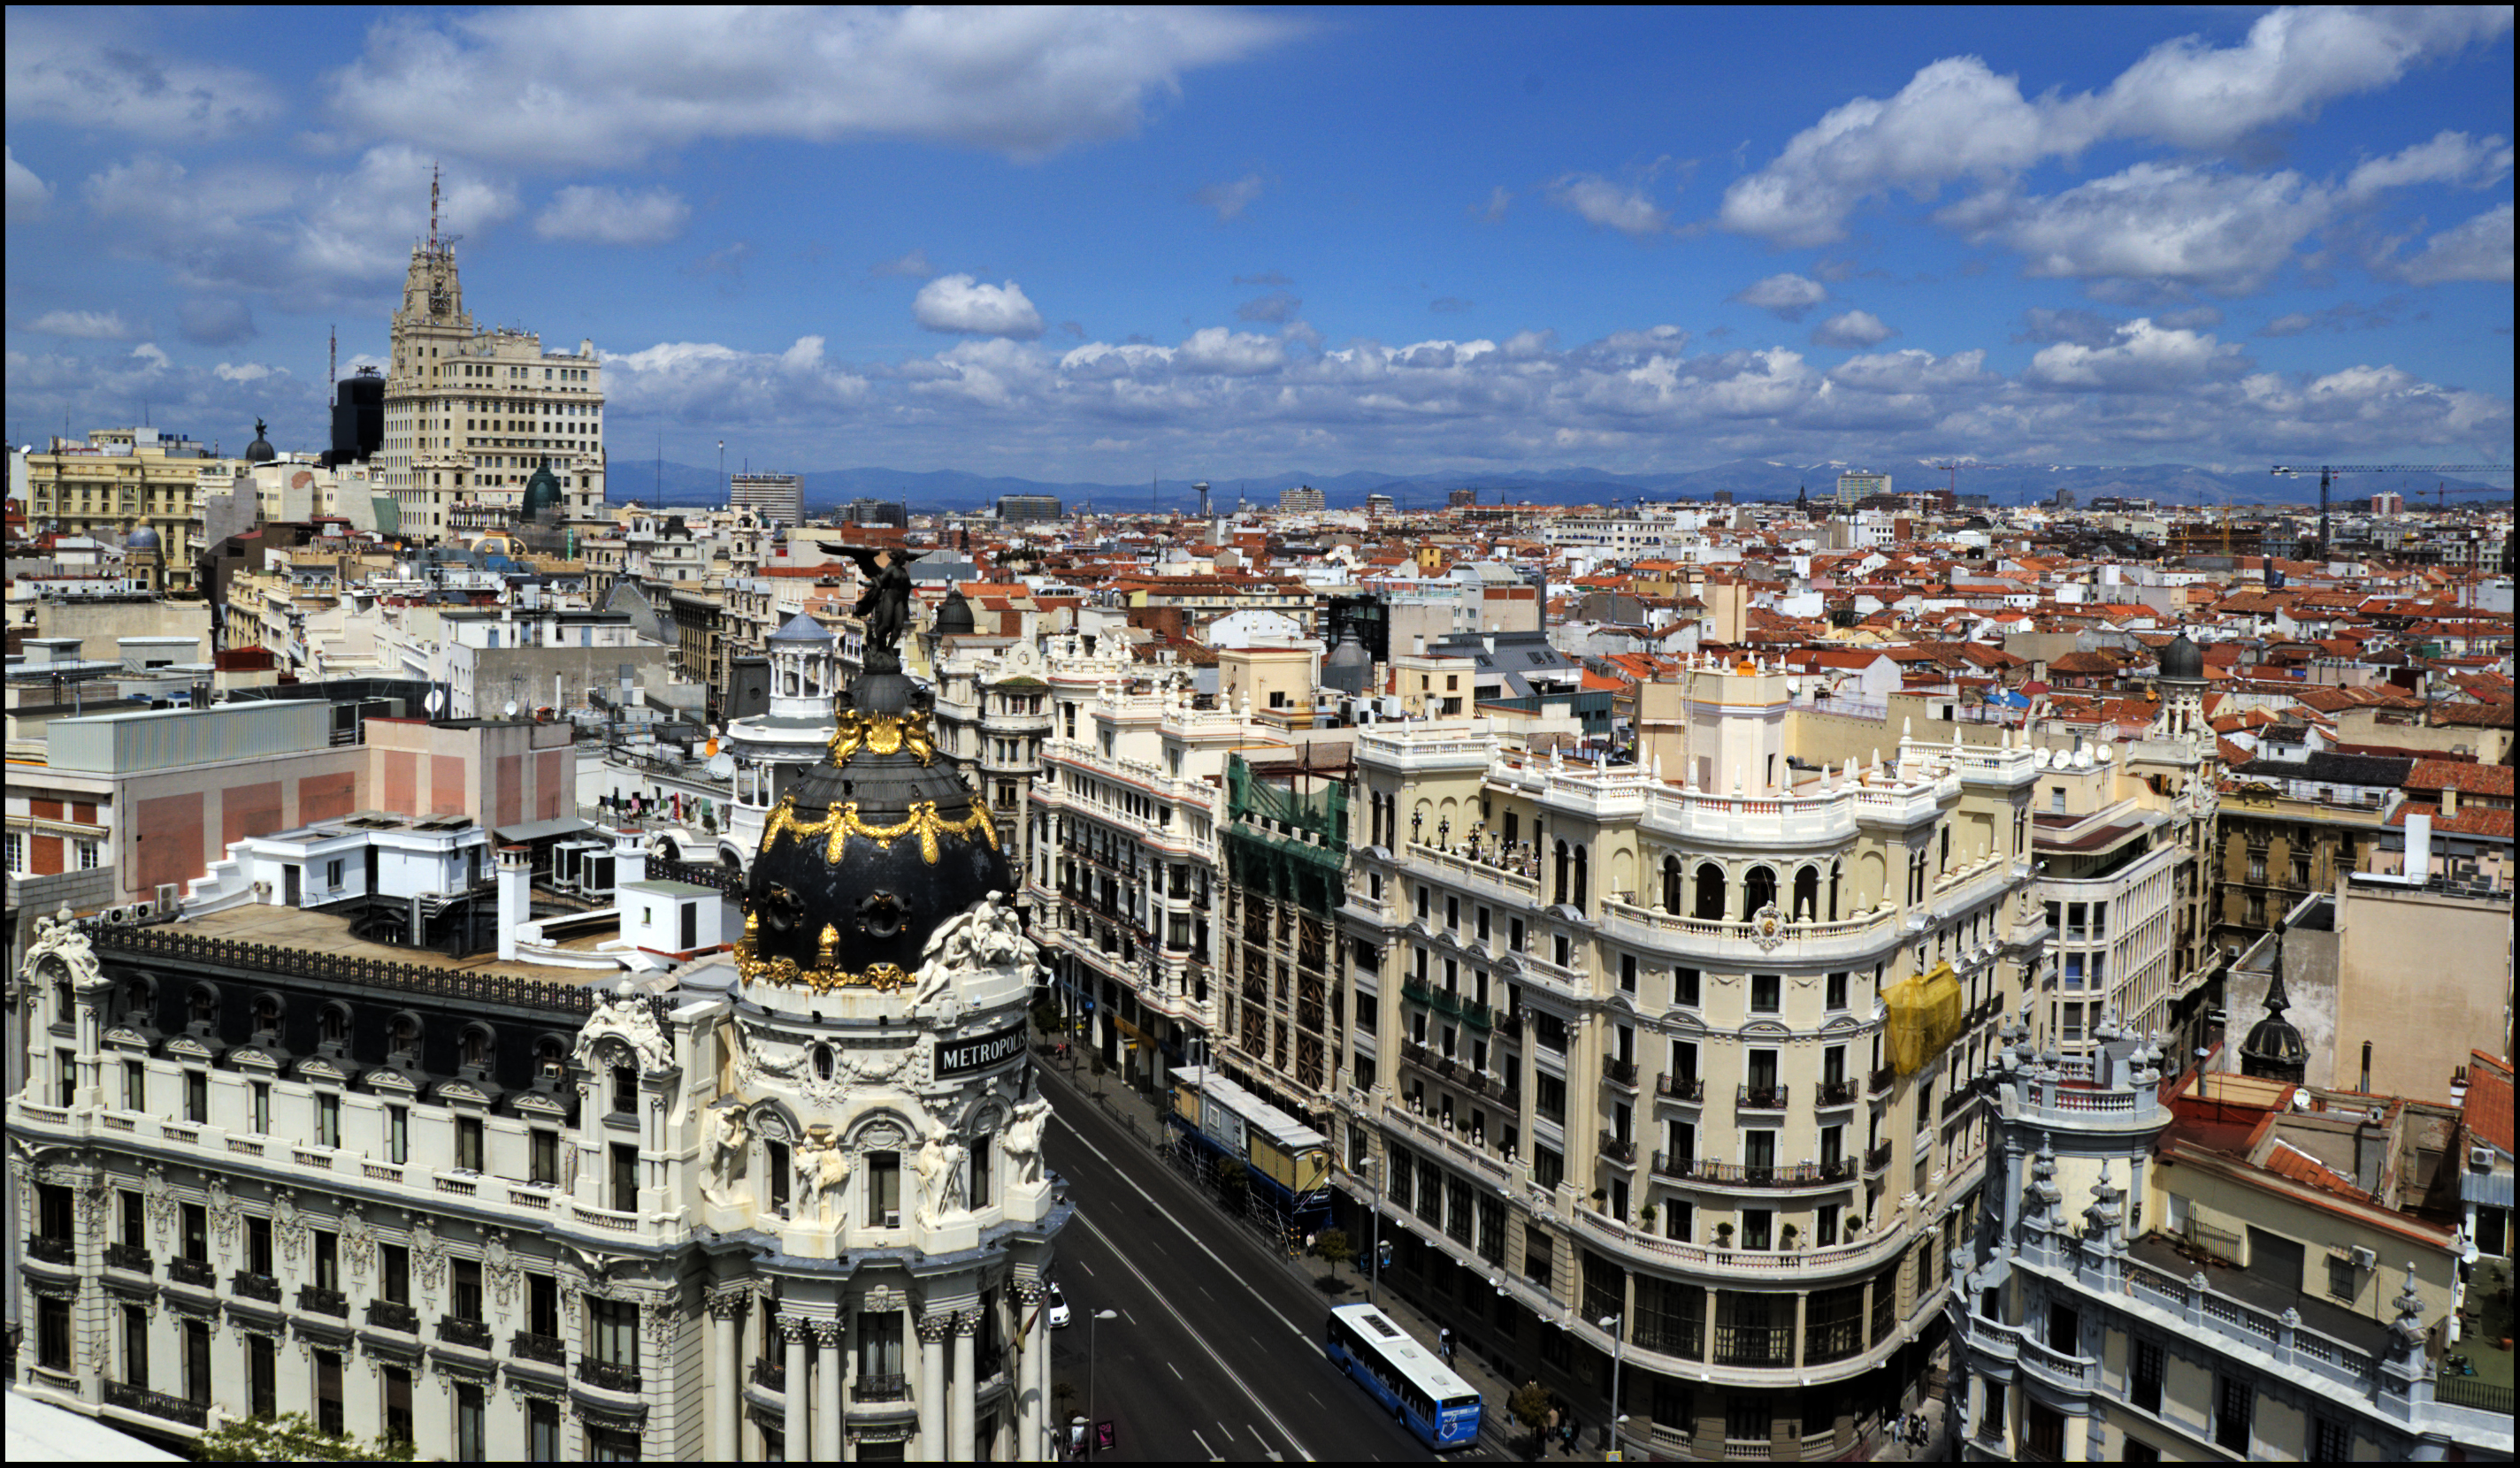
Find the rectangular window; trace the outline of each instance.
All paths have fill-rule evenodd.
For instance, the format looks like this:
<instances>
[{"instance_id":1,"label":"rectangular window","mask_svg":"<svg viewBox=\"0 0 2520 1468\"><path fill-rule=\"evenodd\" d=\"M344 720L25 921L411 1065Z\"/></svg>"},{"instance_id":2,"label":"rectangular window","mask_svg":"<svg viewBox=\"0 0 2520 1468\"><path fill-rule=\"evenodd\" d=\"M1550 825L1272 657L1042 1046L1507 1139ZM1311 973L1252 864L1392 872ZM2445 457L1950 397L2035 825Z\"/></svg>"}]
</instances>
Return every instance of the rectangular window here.
<instances>
[{"instance_id":1,"label":"rectangular window","mask_svg":"<svg viewBox=\"0 0 2520 1468\"><path fill-rule=\"evenodd\" d=\"M1675 1005L1694 1007L1700 1005L1700 972L1692 967L1677 967L1673 975L1674 995L1673 1001Z\"/></svg>"},{"instance_id":2,"label":"rectangular window","mask_svg":"<svg viewBox=\"0 0 2520 1468\"><path fill-rule=\"evenodd\" d=\"M317 1423L320 1430L329 1434L341 1434L344 1424L343 1413L341 1357L337 1352L314 1351L315 1376L314 1390Z\"/></svg>"},{"instance_id":3,"label":"rectangular window","mask_svg":"<svg viewBox=\"0 0 2520 1468\"><path fill-rule=\"evenodd\" d=\"M1555 1149L1543 1145L1535 1145L1533 1159L1534 1180L1545 1189L1554 1189L1563 1180L1563 1158Z\"/></svg>"},{"instance_id":4,"label":"rectangular window","mask_svg":"<svg viewBox=\"0 0 2520 1468\"><path fill-rule=\"evenodd\" d=\"M146 1226L143 1194L136 1190L119 1190L120 1210L120 1235L122 1244L133 1251L145 1248Z\"/></svg>"},{"instance_id":5,"label":"rectangular window","mask_svg":"<svg viewBox=\"0 0 2520 1468\"><path fill-rule=\"evenodd\" d=\"M147 1071L144 1061L126 1060L123 1066L123 1106L125 1110L146 1111L146 1083Z\"/></svg>"},{"instance_id":6,"label":"rectangular window","mask_svg":"<svg viewBox=\"0 0 2520 1468\"><path fill-rule=\"evenodd\" d=\"M124 1305L122 1309L122 1384L142 1392L149 1390L149 1351L148 1309L137 1305Z\"/></svg>"},{"instance_id":7,"label":"rectangular window","mask_svg":"<svg viewBox=\"0 0 2520 1468\"><path fill-rule=\"evenodd\" d=\"M2219 1378L2218 1402L2214 1433L2217 1446L2244 1456L2248 1453L2252 1433L2254 1388L2247 1379L2235 1375Z\"/></svg>"},{"instance_id":8,"label":"rectangular window","mask_svg":"<svg viewBox=\"0 0 2520 1468\"><path fill-rule=\"evenodd\" d=\"M414 1441L412 1413L412 1380L409 1368L387 1365L382 1368L383 1408L383 1437L391 1443L409 1444Z\"/></svg>"},{"instance_id":9,"label":"rectangular window","mask_svg":"<svg viewBox=\"0 0 2520 1468\"><path fill-rule=\"evenodd\" d=\"M250 1216L247 1220L247 1267L249 1272L265 1276L273 1276L272 1232L270 1219Z\"/></svg>"},{"instance_id":10,"label":"rectangular window","mask_svg":"<svg viewBox=\"0 0 2520 1468\"><path fill-rule=\"evenodd\" d=\"M338 1148L340 1144L339 1096L333 1094L319 1092L316 1096L316 1145L326 1148Z\"/></svg>"},{"instance_id":11,"label":"rectangular window","mask_svg":"<svg viewBox=\"0 0 2520 1468\"><path fill-rule=\"evenodd\" d=\"M629 1369L636 1366L637 1305L633 1302L588 1298L584 1301L587 1311L589 1335L585 1350L596 1361Z\"/></svg>"},{"instance_id":12,"label":"rectangular window","mask_svg":"<svg viewBox=\"0 0 2520 1468\"><path fill-rule=\"evenodd\" d=\"M1633 955L1623 955L1621 958L1620 986L1623 992L1634 995L1637 991L1637 961Z\"/></svg>"},{"instance_id":13,"label":"rectangular window","mask_svg":"<svg viewBox=\"0 0 2520 1468\"><path fill-rule=\"evenodd\" d=\"M556 1129L536 1128L530 1132L530 1181L555 1185L560 1181L559 1134Z\"/></svg>"},{"instance_id":14,"label":"rectangular window","mask_svg":"<svg viewBox=\"0 0 2520 1468\"><path fill-rule=\"evenodd\" d=\"M478 1117L459 1116L456 1120L456 1167L458 1171L482 1172L484 1164L484 1123Z\"/></svg>"},{"instance_id":15,"label":"rectangular window","mask_svg":"<svg viewBox=\"0 0 2520 1468\"><path fill-rule=\"evenodd\" d=\"M1750 979L1750 1012L1768 1014L1778 1013L1781 1006L1781 975L1770 974L1751 974Z\"/></svg>"},{"instance_id":16,"label":"rectangular window","mask_svg":"<svg viewBox=\"0 0 2520 1468\"><path fill-rule=\"evenodd\" d=\"M404 1246L382 1243L379 1247L381 1266L380 1295L389 1304L410 1305L409 1250Z\"/></svg>"},{"instance_id":17,"label":"rectangular window","mask_svg":"<svg viewBox=\"0 0 2520 1468\"><path fill-rule=\"evenodd\" d=\"M1849 974L1843 971L1827 974L1825 985L1825 1007L1831 1011L1845 1010L1849 1003Z\"/></svg>"},{"instance_id":18,"label":"rectangular window","mask_svg":"<svg viewBox=\"0 0 2520 1468\"><path fill-rule=\"evenodd\" d=\"M970 1150L968 1164L969 1175L967 1195L968 1206L975 1211L990 1207L992 1202L991 1144L985 1136Z\"/></svg>"},{"instance_id":19,"label":"rectangular window","mask_svg":"<svg viewBox=\"0 0 2520 1468\"><path fill-rule=\"evenodd\" d=\"M486 1461L485 1394L480 1386L459 1382L455 1387L455 1459L461 1461Z\"/></svg>"},{"instance_id":20,"label":"rectangular window","mask_svg":"<svg viewBox=\"0 0 2520 1468\"><path fill-rule=\"evenodd\" d=\"M198 1264L207 1264L207 1229L205 1205L182 1204L181 1212L183 1259Z\"/></svg>"},{"instance_id":21,"label":"rectangular window","mask_svg":"<svg viewBox=\"0 0 2520 1468\"><path fill-rule=\"evenodd\" d=\"M481 1267L479 1261L459 1259L449 1262L452 1284L449 1314L459 1320L476 1323L483 1321L483 1302L481 1280Z\"/></svg>"},{"instance_id":22,"label":"rectangular window","mask_svg":"<svg viewBox=\"0 0 2520 1468\"><path fill-rule=\"evenodd\" d=\"M868 1156L868 1223L870 1226L890 1228L900 1226L900 1160L898 1151L880 1151Z\"/></svg>"},{"instance_id":23,"label":"rectangular window","mask_svg":"<svg viewBox=\"0 0 2520 1468\"><path fill-rule=\"evenodd\" d=\"M271 1337L249 1332L245 1335L248 1357L248 1410L251 1415L265 1417L277 1416L276 1343Z\"/></svg>"},{"instance_id":24,"label":"rectangular window","mask_svg":"<svg viewBox=\"0 0 2520 1468\"><path fill-rule=\"evenodd\" d=\"M265 1082L252 1082L250 1086L250 1131L257 1135L270 1134L270 1084Z\"/></svg>"},{"instance_id":25,"label":"rectangular window","mask_svg":"<svg viewBox=\"0 0 2520 1468\"><path fill-rule=\"evenodd\" d=\"M530 1398L527 1402L528 1457L530 1461L561 1461L559 1403Z\"/></svg>"},{"instance_id":26,"label":"rectangular window","mask_svg":"<svg viewBox=\"0 0 2520 1468\"><path fill-rule=\"evenodd\" d=\"M609 1207L618 1212L635 1212L637 1208L638 1177L637 1148L631 1144L614 1143L609 1146Z\"/></svg>"},{"instance_id":27,"label":"rectangular window","mask_svg":"<svg viewBox=\"0 0 2520 1468\"><path fill-rule=\"evenodd\" d=\"M189 1069L185 1074L185 1120L190 1123L206 1124L208 1086L206 1073Z\"/></svg>"},{"instance_id":28,"label":"rectangular window","mask_svg":"<svg viewBox=\"0 0 2520 1468\"><path fill-rule=\"evenodd\" d=\"M628 1066L613 1066L611 1070L611 1109L613 1113L635 1115L637 1110L638 1079L636 1070Z\"/></svg>"},{"instance_id":29,"label":"rectangular window","mask_svg":"<svg viewBox=\"0 0 2520 1468\"><path fill-rule=\"evenodd\" d=\"M398 1165L409 1162L409 1107L389 1104L385 1109L386 1143L389 1162Z\"/></svg>"},{"instance_id":30,"label":"rectangular window","mask_svg":"<svg viewBox=\"0 0 2520 1468\"><path fill-rule=\"evenodd\" d=\"M339 1287L338 1259L338 1234L334 1230L314 1229L312 1233L313 1247L313 1284L324 1290L338 1291Z\"/></svg>"}]
</instances>

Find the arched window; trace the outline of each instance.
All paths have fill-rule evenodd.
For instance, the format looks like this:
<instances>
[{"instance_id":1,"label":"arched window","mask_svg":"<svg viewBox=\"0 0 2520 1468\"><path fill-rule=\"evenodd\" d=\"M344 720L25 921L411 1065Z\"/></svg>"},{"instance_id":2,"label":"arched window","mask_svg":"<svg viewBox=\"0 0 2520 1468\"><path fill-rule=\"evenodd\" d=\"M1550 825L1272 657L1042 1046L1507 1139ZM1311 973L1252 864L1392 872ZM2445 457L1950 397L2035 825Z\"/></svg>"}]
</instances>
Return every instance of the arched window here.
<instances>
[{"instance_id":1,"label":"arched window","mask_svg":"<svg viewBox=\"0 0 2520 1468\"><path fill-rule=\"evenodd\" d=\"M818 1044L813 1049L813 1061L817 1078L824 1081L831 1081L834 1072L834 1059L832 1047L827 1044Z\"/></svg>"},{"instance_id":2,"label":"arched window","mask_svg":"<svg viewBox=\"0 0 2520 1468\"><path fill-rule=\"evenodd\" d=\"M266 993L256 997L254 1003L254 1027L257 1034L276 1034L280 1027L283 1015L283 1005L278 996Z\"/></svg>"},{"instance_id":3,"label":"arched window","mask_svg":"<svg viewBox=\"0 0 2520 1468\"><path fill-rule=\"evenodd\" d=\"M421 1037L421 1026L416 1016L407 1011L395 1014L389 1026L389 1049L398 1052L416 1051Z\"/></svg>"},{"instance_id":4,"label":"arched window","mask_svg":"<svg viewBox=\"0 0 2520 1468\"><path fill-rule=\"evenodd\" d=\"M1677 855L1665 855L1662 869L1662 909L1668 913L1679 915L1682 911L1683 869Z\"/></svg>"},{"instance_id":5,"label":"arched window","mask_svg":"<svg viewBox=\"0 0 2520 1468\"><path fill-rule=\"evenodd\" d=\"M544 1079L557 1080L565 1073L567 1049L565 1043L557 1036L545 1035L537 1040L535 1046L535 1063L537 1076Z\"/></svg>"},{"instance_id":6,"label":"arched window","mask_svg":"<svg viewBox=\"0 0 2520 1468\"><path fill-rule=\"evenodd\" d=\"M350 1026L350 1012L346 1005L337 1002L325 1004L319 1013L319 1040L325 1044L338 1045L346 1043Z\"/></svg>"},{"instance_id":7,"label":"arched window","mask_svg":"<svg viewBox=\"0 0 2520 1468\"><path fill-rule=\"evenodd\" d=\"M1553 844L1553 903L1562 904L1568 902L1569 868L1569 856L1567 844L1562 838Z\"/></svg>"},{"instance_id":8,"label":"arched window","mask_svg":"<svg viewBox=\"0 0 2520 1468\"><path fill-rule=\"evenodd\" d=\"M1819 873L1815 867L1805 866L1797 871L1795 879L1792 916L1799 921L1816 921L1819 912Z\"/></svg>"},{"instance_id":9,"label":"arched window","mask_svg":"<svg viewBox=\"0 0 2520 1468\"><path fill-rule=\"evenodd\" d=\"M1723 867L1709 861L1697 868L1694 917L1704 920L1725 920L1727 910L1727 881Z\"/></svg>"},{"instance_id":10,"label":"arched window","mask_svg":"<svg viewBox=\"0 0 2520 1468\"><path fill-rule=\"evenodd\" d=\"M1760 866L1752 868L1745 877L1742 915L1744 920L1764 909L1776 903L1778 888L1776 872L1768 867Z\"/></svg>"},{"instance_id":11,"label":"arched window","mask_svg":"<svg viewBox=\"0 0 2520 1468\"><path fill-rule=\"evenodd\" d=\"M135 977L126 980L123 986L123 1014L126 1021L144 1024L151 1022L155 1007L155 987L147 979Z\"/></svg>"},{"instance_id":12,"label":"arched window","mask_svg":"<svg viewBox=\"0 0 2520 1468\"><path fill-rule=\"evenodd\" d=\"M217 989L207 985L196 985L191 991L189 999L189 1011L191 1020L198 1024L206 1024L215 1021L219 1000Z\"/></svg>"},{"instance_id":13,"label":"arched window","mask_svg":"<svg viewBox=\"0 0 2520 1468\"><path fill-rule=\"evenodd\" d=\"M1588 910L1589 862L1589 847L1578 844L1573 851L1574 866L1573 902L1578 911Z\"/></svg>"},{"instance_id":14,"label":"arched window","mask_svg":"<svg viewBox=\"0 0 2520 1468\"><path fill-rule=\"evenodd\" d=\"M1826 915L1826 920L1833 922L1839 920L1840 895L1842 872L1842 863L1833 862L1830 868Z\"/></svg>"},{"instance_id":15,"label":"arched window","mask_svg":"<svg viewBox=\"0 0 2520 1468\"><path fill-rule=\"evenodd\" d=\"M477 1024L468 1025L462 1035L459 1065L466 1068L487 1069L494 1051L494 1036L487 1026Z\"/></svg>"}]
</instances>

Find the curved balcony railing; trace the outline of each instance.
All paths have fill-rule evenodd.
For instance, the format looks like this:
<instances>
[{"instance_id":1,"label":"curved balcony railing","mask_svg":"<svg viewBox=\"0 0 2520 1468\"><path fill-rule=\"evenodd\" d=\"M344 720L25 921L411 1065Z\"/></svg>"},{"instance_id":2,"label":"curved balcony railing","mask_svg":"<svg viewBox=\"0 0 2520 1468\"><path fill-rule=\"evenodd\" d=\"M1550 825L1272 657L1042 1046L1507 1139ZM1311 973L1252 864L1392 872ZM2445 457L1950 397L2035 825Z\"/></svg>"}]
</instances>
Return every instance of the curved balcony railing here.
<instances>
[{"instance_id":1,"label":"curved balcony railing","mask_svg":"<svg viewBox=\"0 0 2520 1468\"><path fill-rule=\"evenodd\" d=\"M418 1312L411 1305L387 1301L373 1301L366 1308L367 1323L374 1327L414 1335L418 1334Z\"/></svg>"},{"instance_id":2,"label":"curved balcony railing","mask_svg":"<svg viewBox=\"0 0 2520 1468\"><path fill-rule=\"evenodd\" d=\"M311 1285L304 1285L298 1291L297 1308L304 1312L348 1318L348 1300L341 1291Z\"/></svg>"},{"instance_id":3,"label":"curved balcony railing","mask_svg":"<svg viewBox=\"0 0 2520 1468\"><path fill-rule=\"evenodd\" d=\"M511 1353L516 1357L556 1366L565 1365L565 1344L560 1337L527 1331L518 1331L512 1334Z\"/></svg>"},{"instance_id":4,"label":"curved balcony railing","mask_svg":"<svg viewBox=\"0 0 2520 1468\"><path fill-rule=\"evenodd\" d=\"M438 1338L445 1343L486 1352L490 1349L491 1339L489 1328L484 1322L444 1316L439 1322Z\"/></svg>"},{"instance_id":5,"label":"curved balcony railing","mask_svg":"<svg viewBox=\"0 0 2520 1468\"><path fill-rule=\"evenodd\" d=\"M1781 1111L1787 1108L1790 1089L1786 1086L1741 1085L1736 1090L1736 1110Z\"/></svg>"},{"instance_id":6,"label":"curved balcony railing","mask_svg":"<svg viewBox=\"0 0 2520 1468\"><path fill-rule=\"evenodd\" d=\"M1688 1104L1702 1104L1704 1097L1704 1081L1698 1077L1676 1077L1667 1074L1657 1077L1655 1090L1658 1096L1664 1099Z\"/></svg>"},{"instance_id":7,"label":"curved balcony railing","mask_svg":"<svg viewBox=\"0 0 2520 1468\"><path fill-rule=\"evenodd\" d=\"M579 1380L603 1390L635 1395L642 1390L642 1376L635 1367L588 1357L580 1360L576 1369Z\"/></svg>"},{"instance_id":8,"label":"curved balcony railing","mask_svg":"<svg viewBox=\"0 0 2520 1468\"><path fill-rule=\"evenodd\" d=\"M240 1269L231 1276L230 1292L238 1296L276 1305L282 1301L282 1287L274 1275ZM170 1275L174 1268L170 1263Z\"/></svg>"},{"instance_id":9,"label":"curved balcony railing","mask_svg":"<svg viewBox=\"0 0 2520 1468\"><path fill-rule=\"evenodd\" d=\"M216 1289L216 1278L214 1268L206 1262L178 1258L169 1261L167 1272L169 1280L202 1289Z\"/></svg>"}]
</instances>

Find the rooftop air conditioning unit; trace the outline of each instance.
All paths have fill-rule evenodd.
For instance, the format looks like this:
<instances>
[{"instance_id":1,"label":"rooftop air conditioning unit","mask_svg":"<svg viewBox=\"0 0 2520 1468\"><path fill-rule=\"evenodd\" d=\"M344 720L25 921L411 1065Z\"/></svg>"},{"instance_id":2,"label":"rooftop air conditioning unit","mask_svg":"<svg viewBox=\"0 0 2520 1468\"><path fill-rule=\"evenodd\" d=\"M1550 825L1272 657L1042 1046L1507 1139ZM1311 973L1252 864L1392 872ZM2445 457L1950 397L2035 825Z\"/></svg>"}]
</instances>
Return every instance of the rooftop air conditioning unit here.
<instances>
[{"instance_id":1,"label":"rooftop air conditioning unit","mask_svg":"<svg viewBox=\"0 0 2520 1468\"><path fill-rule=\"evenodd\" d=\"M2376 1254L2371 1248L2357 1245L2350 1251L2350 1260L2353 1267L2362 1271L2376 1268Z\"/></svg>"},{"instance_id":2,"label":"rooftop air conditioning unit","mask_svg":"<svg viewBox=\"0 0 2520 1468\"><path fill-rule=\"evenodd\" d=\"M2471 1146L2469 1154L2470 1165L2479 1170L2490 1171L2494 1166L2496 1155L2496 1149L2489 1145L2477 1144Z\"/></svg>"}]
</instances>

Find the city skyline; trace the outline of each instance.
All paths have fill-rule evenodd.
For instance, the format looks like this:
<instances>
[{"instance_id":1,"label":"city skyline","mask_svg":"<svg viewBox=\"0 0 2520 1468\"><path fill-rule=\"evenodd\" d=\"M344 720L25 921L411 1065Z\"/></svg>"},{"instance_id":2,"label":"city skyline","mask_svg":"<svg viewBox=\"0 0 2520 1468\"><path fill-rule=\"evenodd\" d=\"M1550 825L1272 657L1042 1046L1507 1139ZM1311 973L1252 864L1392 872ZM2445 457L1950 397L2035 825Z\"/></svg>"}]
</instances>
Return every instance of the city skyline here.
<instances>
[{"instance_id":1,"label":"city skyline","mask_svg":"<svg viewBox=\"0 0 2520 1468\"><path fill-rule=\"evenodd\" d=\"M293 446L318 447L326 332L339 329L341 370L380 360L394 289L427 219L432 166L477 312L604 354L613 454L713 463L712 443L798 469L866 465L1108 482L1318 472L1674 471L1744 458L2245 465L2298 457L2507 462L2511 444L2509 16L2507 12L1774 16L1219 12L628 18L588 36L568 13L420 12L375 23L291 11L278 26L167 13L12 12L8 22L8 434L18 442L132 419L240 444L257 415Z\"/></svg>"}]
</instances>

